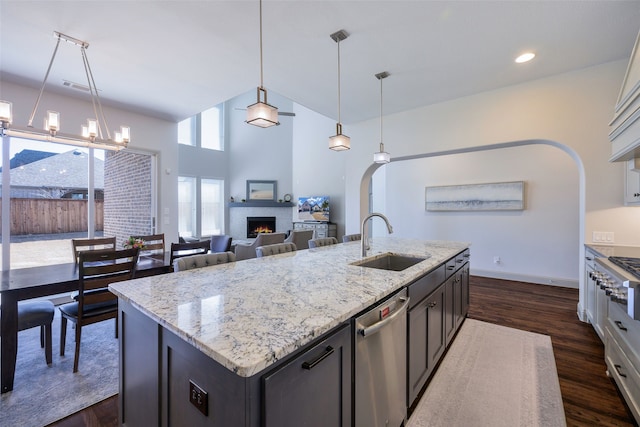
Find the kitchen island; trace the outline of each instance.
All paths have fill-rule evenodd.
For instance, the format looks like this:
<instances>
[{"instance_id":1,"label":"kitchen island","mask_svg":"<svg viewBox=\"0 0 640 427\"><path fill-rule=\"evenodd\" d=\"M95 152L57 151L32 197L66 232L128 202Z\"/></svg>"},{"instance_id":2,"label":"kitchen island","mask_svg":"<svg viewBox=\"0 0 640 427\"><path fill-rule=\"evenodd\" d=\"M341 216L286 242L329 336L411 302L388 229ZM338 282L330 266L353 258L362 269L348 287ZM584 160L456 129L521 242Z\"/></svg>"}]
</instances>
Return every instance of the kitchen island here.
<instances>
[{"instance_id":1,"label":"kitchen island","mask_svg":"<svg viewBox=\"0 0 640 427\"><path fill-rule=\"evenodd\" d=\"M351 333L349 322L357 314L440 267L469 247L466 243L377 237L373 240L367 258L390 252L426 259L402 271L390 271L351 265L362 260L359 241L141 279L111 284L110 288L120 299L120 416L122 425L167 425L188 420L191 425L266 425L273 414L287 410L290 419L296 408L274 408L269 391L272 384L280 384L270 373L287 366L289 361L308 354L309 350L319 349L312 359L336 358L331 365L337 373L337 385L348 388L335 397L342 403L339 424L349 425L351 418ZM328 380L326 375L319 375L316 381ZM280 387L291 388L293 384L284 382Z\"/></svg>"}]
</instances>

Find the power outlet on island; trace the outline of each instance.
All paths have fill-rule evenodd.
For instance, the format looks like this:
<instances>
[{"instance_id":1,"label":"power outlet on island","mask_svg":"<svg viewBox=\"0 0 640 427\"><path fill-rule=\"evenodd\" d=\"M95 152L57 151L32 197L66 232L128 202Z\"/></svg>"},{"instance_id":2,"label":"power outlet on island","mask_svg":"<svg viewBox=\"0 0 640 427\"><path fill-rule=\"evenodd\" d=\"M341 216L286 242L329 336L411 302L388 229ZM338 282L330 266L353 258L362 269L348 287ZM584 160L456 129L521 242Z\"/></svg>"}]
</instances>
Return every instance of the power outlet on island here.
<instances>
[{"instance_id":1,"label":"power outlet on island","mask_svg":"<svg viewBox=\"0 0 640 427\"><path fill-rule=\"evenodd\" d=\"M189 400L203 415L208 416L208 393L205 391L191 380L189 382Z\"/></svg>"}]
</instances>

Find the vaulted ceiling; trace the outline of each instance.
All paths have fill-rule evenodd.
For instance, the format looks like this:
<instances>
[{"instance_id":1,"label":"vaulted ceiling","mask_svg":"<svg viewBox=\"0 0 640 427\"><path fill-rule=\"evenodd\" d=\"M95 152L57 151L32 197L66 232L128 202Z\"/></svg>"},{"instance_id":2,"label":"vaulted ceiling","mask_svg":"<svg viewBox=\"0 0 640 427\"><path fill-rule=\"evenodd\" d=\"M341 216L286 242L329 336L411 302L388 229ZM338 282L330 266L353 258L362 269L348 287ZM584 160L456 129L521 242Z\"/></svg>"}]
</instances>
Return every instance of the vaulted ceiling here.
<instances>
[{"instance_id":1,"label":"vaulted ceiling","mask_svg":"<svg viewBox=\"0 0 640 427\"><path fill-rule=\"evenodd\" d=\"M341 28L351 35L340 43L343 124L373 118L379 114L380 84L374 75L385 70L392 75L384 81L384 113L397 112L629 57L640 26L640 1L388 1L263 0L264 87L328 117L337 118L337 44L328 36ZM259 4L258 0L206 1L55 1L0 0L0 78L39 88L55 45L54 30L89 42L87 53L102 102L177 121L259 86ZM63 86L63 80L86 84L79 48L62 43L47 83L48 89L84 97L88 94ZM514 57L526 50L534 51L538 56L527 64L514 64Z\"/></svg>"}]
</instances>

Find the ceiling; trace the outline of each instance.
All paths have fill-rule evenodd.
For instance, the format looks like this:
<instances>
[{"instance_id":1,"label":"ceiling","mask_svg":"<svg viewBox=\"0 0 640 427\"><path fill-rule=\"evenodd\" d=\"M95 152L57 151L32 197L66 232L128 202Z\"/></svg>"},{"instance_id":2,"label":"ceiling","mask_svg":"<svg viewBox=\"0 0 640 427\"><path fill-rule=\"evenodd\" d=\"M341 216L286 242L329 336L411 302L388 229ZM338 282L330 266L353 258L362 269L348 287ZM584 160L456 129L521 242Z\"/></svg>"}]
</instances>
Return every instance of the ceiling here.
<instances>
[{"instance_id":1,"label":"ceiling","mask_svg":"<svg viewBox=\"0 0 640 427\"><path fill-rule=\"evenodd\" d=\"M337 120L337 44L328 36L342 28L351 35L340 43L341 63L341 120L346 124L377 117L380 113L380 83L373 75L386 70L391 76L383 81L385 115L615 60L629 58L640 26L640 1L630 1L388 1L263 0L264 85L270 93L275 92L321 114ZM54 1L0 0L0 78L39 88L55 46L54 30L89 42L87 54L103 103L138 111L157 117L178 121L238 95L255 89L260 83L259 50L259 4L257 0L207 1ZM62 86L63 80L87 84L78 47L62 42L47 83L47 89L88 98L87 93ZM537 57L527 64L514 64L514 57L527 49L537 53Z\"/></svg>"}]
</instances>

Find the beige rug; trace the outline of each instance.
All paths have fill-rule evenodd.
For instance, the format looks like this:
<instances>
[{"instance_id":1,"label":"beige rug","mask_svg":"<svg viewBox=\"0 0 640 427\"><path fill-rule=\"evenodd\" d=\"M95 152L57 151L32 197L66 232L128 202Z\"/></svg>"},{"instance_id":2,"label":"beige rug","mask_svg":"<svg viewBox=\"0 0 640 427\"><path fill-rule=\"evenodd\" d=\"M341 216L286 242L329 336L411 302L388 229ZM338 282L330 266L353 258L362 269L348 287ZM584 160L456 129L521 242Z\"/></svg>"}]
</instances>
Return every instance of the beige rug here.
<instances>
[{"instance_id":1,"label":"beige rug","mask_svg":"<svg viewBox=\"0 0 640 427\"><path fill-rule=\"evenodd\" d=\"M474 320L467 318L408 422L407 427L443 426L452 427L463 427L566 426L562 400L550 336L533 333Z\"/></svg>"}]
</instances>

